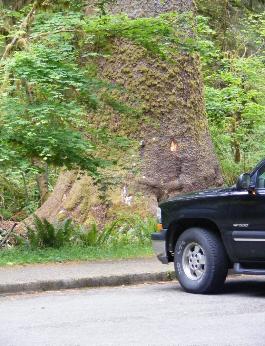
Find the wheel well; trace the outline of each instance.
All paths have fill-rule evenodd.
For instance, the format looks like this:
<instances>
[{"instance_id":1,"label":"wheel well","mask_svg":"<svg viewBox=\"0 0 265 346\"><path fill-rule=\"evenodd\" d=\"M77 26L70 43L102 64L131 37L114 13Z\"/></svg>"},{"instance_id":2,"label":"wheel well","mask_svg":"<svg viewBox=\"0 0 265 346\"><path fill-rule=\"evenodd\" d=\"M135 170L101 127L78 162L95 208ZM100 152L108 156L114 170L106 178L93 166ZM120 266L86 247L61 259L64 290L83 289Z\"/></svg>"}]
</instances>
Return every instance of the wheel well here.
<instances>
[{"instance_id":1,"label":"wheel well","mask_svg":"<svg viewBox=\"0 0 265 346\"><path fill-rule=\"evenodd\" d=\"M168 231L167 246L170 258L173 262L173 255L175 247L175 245L180 235L187 229L193 227L198 227L205 228L214 232L220 236L220 231L217 225L212 221L208 219L203 219L197 218L199 219L183 219L176 221L172 222L169 226Z\"/></svg>"}]
</instances>

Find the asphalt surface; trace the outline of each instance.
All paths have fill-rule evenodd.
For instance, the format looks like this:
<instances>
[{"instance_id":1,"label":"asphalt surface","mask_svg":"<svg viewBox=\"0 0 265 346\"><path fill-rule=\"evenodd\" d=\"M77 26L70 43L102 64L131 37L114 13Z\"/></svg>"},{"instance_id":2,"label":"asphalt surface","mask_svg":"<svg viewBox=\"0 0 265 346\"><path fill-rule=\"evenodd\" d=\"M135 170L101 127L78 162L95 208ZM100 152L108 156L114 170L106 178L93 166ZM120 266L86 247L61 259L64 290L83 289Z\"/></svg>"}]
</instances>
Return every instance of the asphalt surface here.
<instances>
[{"instance_id":1,"label":"asphalt surface","mask_svg":"<svg viewBox=\"0 0 265 346\"><path fill-rule=\"evenodd\" d=\"M228 280L222 293L218 295L195 295L184 293L177 282L150 284L126 287L77 290L10 296L0 296L0 346L40 346L115 345L214 345L265 345L265 278L259 277L233 277Z\"/></svg>"}]
</instances>

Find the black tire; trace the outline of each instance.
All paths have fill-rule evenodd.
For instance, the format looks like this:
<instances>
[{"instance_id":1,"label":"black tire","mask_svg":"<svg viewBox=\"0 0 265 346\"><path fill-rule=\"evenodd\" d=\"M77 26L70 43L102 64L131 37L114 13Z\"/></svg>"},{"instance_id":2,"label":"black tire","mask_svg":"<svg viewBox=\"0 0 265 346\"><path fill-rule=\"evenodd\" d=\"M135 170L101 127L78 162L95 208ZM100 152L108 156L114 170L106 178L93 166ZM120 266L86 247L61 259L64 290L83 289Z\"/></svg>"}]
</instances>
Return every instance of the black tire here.
<instances>
[{"instance_id":1,"label":"black tire","mask_svg":"<svg viewBox=\"0 0 265 346\"><path fill-rule=\"evenodd\" d=\"M181 235L177 241L175 248L174 262L176 275L182 287L186 292L201 294L214 293L218 292L222 287L226 278L228 270L228 260L227 255L220 237L215 233L205 229L199 228L190 228L181 234Z\"/></svg>"}]
</instances>

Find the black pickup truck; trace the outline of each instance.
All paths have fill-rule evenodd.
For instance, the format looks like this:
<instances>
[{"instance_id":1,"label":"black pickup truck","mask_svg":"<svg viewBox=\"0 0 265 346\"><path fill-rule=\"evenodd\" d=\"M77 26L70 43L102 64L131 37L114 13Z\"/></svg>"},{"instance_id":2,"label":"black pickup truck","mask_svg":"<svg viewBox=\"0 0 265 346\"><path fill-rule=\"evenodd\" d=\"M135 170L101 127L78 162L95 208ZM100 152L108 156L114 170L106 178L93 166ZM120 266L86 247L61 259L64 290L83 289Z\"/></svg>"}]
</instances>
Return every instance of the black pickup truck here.
<instances>
[{"instance_id":1,"label":"black pickup truck","mask_svg":"<svg viewBox=\"0 0 265 346\"><path fill-rule=\"evenodd\" d=\"M187 292L196 293L212 293L218 291L223 285L229 268L233 268L235 273L242 274L265 275L265 159L250 173L241 174L236 185L230 188L221 188L192 193L178 196L160 204L158 211L159 224L157 233L152 234L153 247L160 261L165 264L174 262L176 275L181 285Z\"/></svg>"}]
</instances>

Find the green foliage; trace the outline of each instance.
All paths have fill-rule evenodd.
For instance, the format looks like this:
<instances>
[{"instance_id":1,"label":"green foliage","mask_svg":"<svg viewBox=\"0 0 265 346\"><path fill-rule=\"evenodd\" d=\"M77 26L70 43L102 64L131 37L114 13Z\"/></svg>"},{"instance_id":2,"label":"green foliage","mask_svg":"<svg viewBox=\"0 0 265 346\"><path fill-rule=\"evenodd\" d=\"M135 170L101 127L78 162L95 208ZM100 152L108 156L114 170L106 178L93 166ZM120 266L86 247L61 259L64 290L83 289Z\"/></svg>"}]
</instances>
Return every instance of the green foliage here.
<instances>
[{"instance_id":1,"label":"green foliage","mask_svg":"<svg viewBox=\"0 0 265 346\"><path fill-rule=\"evenodd\" d=\"M101 147L116 147L121 150L127 150L131 145L128 139L110 133L107 127L96 129L88 123L88 114L98 115L96 111L104 105L111 107L122 116L134 117L136 122L142 115L141 106L134 109L113 96L113 88L125 93L118 85L110 84L98 77L97 69L100 58L112 54L112 43L117 38L128 40L144 47L148 53L173 62L178 52L201 55L205 84L206 106L213 139L227 183L232 183L238 173L251 167L264 155L264 71L265 14L263 1L216 1L214 5L204 0L197 0L199 15L170 13L153 18L142 18L132 19L124 15L113 16L107 14L106 6L111 0L97 1L101 12L86 18L83 11L85 1L61 0L57 1L45 1L45 5L39 7L29 26L21 30L21 24L33 4L14 10L14 6L0 8L0 51L2 52L13 37L18 36L17 42L6 59L2 60L0 66L0 178L2 188L0 192L0 210L7 218L20 210L30 212L39 204L34 178L41 170L35 162L46 163L52 172L58 167L77 168L88 172L101 184L102 200L109 180L96 176L98 167L105 165L106 151ZM132 223L131 228L115 225L107 226L113 231L102 231L106 236L106 244L115 236L129 242L132 234L138 233L136 239L140 239L140 229ZM99 232L94 228L83 235L84 243L98 243Z\"/></svg>"},{"instance_id":2,"label":"green foliage","mask_svg":"<svg viewBox=\"0 0 265 346\"><path fill-rule=\"evenodd\" d=\"M27 227L28 232L27 233L27 237L31 248L45 248L49 247L54 248L59 248L67 244L69 244L73 236L74 229L71 220L69 219L62 223L56 224L52 224L46 220L47 219L42 220L34 214L34 224L33 228L31 227Z\"/></svg>"},{"instance_id":3,"label":"green foliage","mask_svg":"<svg viewBox=\"0 0 265 346\"><path fill-rule=\"evenodd\" d=\"M198 34L209 49L206 53L201 49L205 85L206 107L213 139L225 177L226 183L233 184L237 176L244 171L249 171L259 160L265 156L264 138L265 132L265 117L264 84L265 72L263 43L264 39L264 13L254 15L243 12L240 22L241 26L237 26L235 31L235 24L231 18L231 23L227 22L227 36L221 40L220 35L208 26L214 18L200 20L200 28ZM234 31L234 45L230 40L228 33Z\"/></svg>"},{"instance_id":4,"label":"green foliage","mask_svg":"<svg viewBox=\"0 0 265 346\"><path fill-rule=\"evenodd\" d=\"M165 58L178 49L184 49L191 45L192 40L186 32L191 32L191 15L168 14L153 18L131 19L123 15L117 16L85 17L78 11L74 10L70 1L65 10L56 10L56 6L51 5L44 11L39 10L27 34L17 32L13 35L21 35L20 42L13 53L3 60L1 66L0 92L1 96L0 109L0 156L3 167L21 167L22 162L30 167L35 160L44 161L49 165L71 168L80 167L95 176L98 167L102 164L98 157L93 140L93 134L89 125L86 121L87 112L93 112L100 103L105 103L122 113L131 114L135 113L129 106L123 105L108 95L107 90L114 88L92 74L87 60L103 55L114 37L123 37L133 41L143 46L154 54L159 54ZM107 92L101 93L103 87Z\"/></svg>"},{"instance_id":5,"label":"green foliage","mask_svg":"<svg viewBox=\"0 0 265 346\"><path fill-rule=\"evenodd\" d=\"M2 63L2 90L0 106L1 116L0 121L1 125L1 158L2 164L15 166L27 160L29 167L34 159L39 159L55 166L79 167L95 174L99 161L94 156L94 145L79 131L83 128L87 108L94 107L95 101L94 92L98 87L99 82L91 80L86 71L79 67L76 61L77 55L74 48L73 34L58 35L55 34L35 42L36 37L32 33L32 41L27 50L15 52L12 56ZM69 14L68 18L61 24L59 16L51 17L49 21L42 24L43 19L41 15L36 22L36 35L39 31L54 30L61 25L65 25L65 30L75 30L79 23L76 16Z\"/></svg>"},{"instance_id":6,"label":"green foliage","mask_svg":"<svg viewBox=\"0 0 265 346\"><path fill-rule=\"evenodd\" d=\"M101 230L95 223L88 229L81 228L78 236L79 242L85 246L109 246L113 247L114 246L119 247L128 244L135 244L146 245L150 244L150 239L151 233L156 232L156 222L153 218L149 218L143 219L137 215L126 215L118 217L115 221L108 223Z\"/></svg>"},{"instance_id":7,"label":"green foliage","mask_svg":"<svg viewBox=\"0 0 265 346\"><path fill-rule=\"evenodd\" d=\"M165 59L170 59L175 57L176 53L186 51L192 52L196 51L199 47L198 43L193 34L194 26L194 18L193 14L189 12L185 13L180 13L172 12L149 18L139 18L133 19L124 14L115 16L107 15L98 18L88 19L85 21L84 28L85 32L93 37L97 46L104 49L108 48L108 43L112 39L119 37L125 38L146 48L148 52Z\"/></svg>"},{"instance_id":8,"label":"green foliage","mask_svg":"<svg viewBox=\"0 0 265 346\"><path fill-rule=\"evenodd\" d=\"M214 83L207 86L206 91L207 108L211 123L216 127L216 131L213 127L215 141L218 140L216 144L218 149L218 141L221 145L220 152L225 158L229 153L229 144L238 143L243 153L252 153L254 162L265 150L262 140L265 132L264 122L265 110L265 104L263 99L264 91L263 81L265 76L265 68L260 60L256 57L249 58L243 58L229 59L229 61L223 61L222 69L215 77ZM216 87L217 82L222 87ZM221 130L220 136L216 133ZM227 148L224 152L225 147Z\"/></svg>"},{"instance_id":9,"label":"green foliage","mask_svg":"<svg viewBox=\"0 0 265 346\"><path fill-rule=\"evenodd\" d=\"M11 219L17 221L21 221L34 212L39 206L40 202L39 191L36 182L36 169L31 169L26 165L22 165L20 170L9 168L0 173L0 214L6 219ZM50 167L48 172L49 180L49 188L51 191L58 177L58 170Z\"/></svg>"},{"instance_id":10,"label":"green foliage","mask_svg":"<svg viewBox=\"0 0 265 346\"><path fill-rule=\"evenodd\" d=\"M35 215L34 218L34 227L28 227L27 238L28 243L31 249L44 248L50 247L53 248L59 248L69 244L77 244L86 247L119 247L127 244L136 245L146 245L150 244L150 236L156 229L156 222L153 218L142 219L137 215L122 217L100 228L95 224L88 228L80 226L74 225L70 219L69 219L62 223L52 224L45 219L43 221Z\"/></svg>"},{"instance_id":11,"label":"green foliage","mask_svg":"<svg viewBox=\"0 0 265 346\"><path fill-rule=\"evenodd\" d=\"M19 178L21 177L13 175L11 179L4 176L5 175L0 175L0 187L1 185L0 194L0 214L4 219L8 219L12 216L13 212L17 211L20 207L23 202L24 198L23 186Z\"/></svg>"},{"instance_id":12,"label":"green foliage","mask_svg":"<svg viewBox=\"0 0 265 346\"><path fill-rule=\"evenodd\" d=\"M114 231L110 233L110 236L108 240L109 244L115 245L116 246L120 246L120 244L137 244L146 245L150 244L151 234L152 233L156 232L156 220L152 218L148 218L142 219L137 213L132 215L126 215L118 217L117 222L116 220Z\"/></svg>"},{"instance_id":13,"label":"green foliage","mask_svg":"<svg viewBox=\"0 0 265 346\"><path fill-rule=\"evenodd\" d=\"M101 11L101 15L107 15L107 11L106 6L109 4L114 3L118 0L100 0L94 4L97 6L98 6L99 10Z\"/></svg>"},{"instance_id":14,"label":"green foliage","mask_svg":"<svg viewBox=\"0 0 265 346\"><path fill-rule=\"evenodd\" d=\"M96 130L87 122L87 116L105 104L124 116L139 118L142 114L141 107L134 108L122 103L108 92L119 86L107 83L97 76L97 62L100 57L111 53L112 41L117 37L123 37L145 47L151 53L166 58L180 49L188 49L194 42L190 37L192 18L190 14L185 15L169 14L153 18L132 19L122 15L116 16L104 15L104 8L109 1L99 1L98 5L103 11L100 16L85 17L82 11L85 2L63 0L55 2L45 0L45 5L39 7L26 30L21 28L21 23L30 10L30 4L15 12L14 7L1 9L1 20L0 24L1 40L4 49L11 38L18 37L17 42L5 59L0 62L0 170L3 177L7 171L11 172L10 182L15 177L25 174L27 179L18 179L24 198L19 205L30 213L38 203L35 193L38 189L32 187L34 175L42 173L41 168L45 163L52 170L57 167L85 170L95 178L98 167L104 167L106 163L101 156L101 146L107 146L121 150L128 150L129 146L128 139L109 133L107 127ZM99 176L96 181L103 181ZM12 212L18 209L11 207ZM29 187L25 182L31 182Z\"/></svg>"},{"instance_id":15,"label":"green foliage","mask_svg":"<svg viewBox=\"0 0 265 346\"><path fill-rule=\"evenodd\" d=\"M115 227L117 223L118 222L113 222L109 225L105 225L103 229L99 230L98 226L95 224L92 225L91 229L87 230L84 230L80 232L80 239L81 243L85 246L99 246L106 245L108 242L111 236L115 231Z\"/></svg>"}]
</instances>

